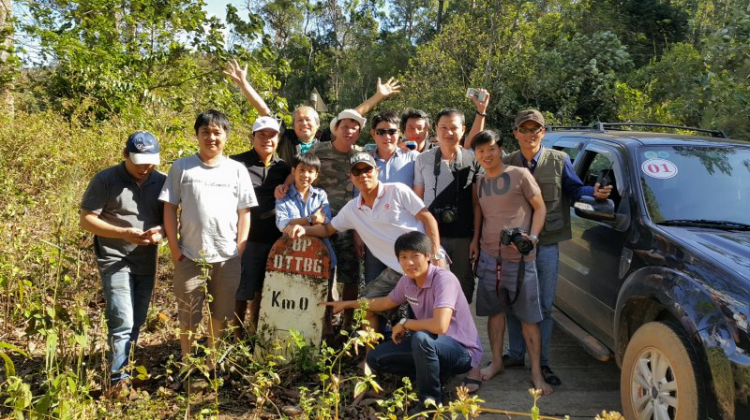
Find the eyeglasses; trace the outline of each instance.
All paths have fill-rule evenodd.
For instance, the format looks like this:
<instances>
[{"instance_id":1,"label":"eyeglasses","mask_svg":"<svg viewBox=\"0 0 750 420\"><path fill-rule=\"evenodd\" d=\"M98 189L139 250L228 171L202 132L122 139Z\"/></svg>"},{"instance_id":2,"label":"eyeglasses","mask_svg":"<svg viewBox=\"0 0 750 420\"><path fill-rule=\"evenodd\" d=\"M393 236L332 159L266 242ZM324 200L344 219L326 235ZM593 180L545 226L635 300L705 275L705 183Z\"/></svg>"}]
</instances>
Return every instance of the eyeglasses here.
<instances>
[{"instance_id":1,"label":"eyeglasses","mask_svg":"<svg viewBox=\"0 0 750 420\"><path fill-rule=\"evenodd\" d=\"M398 129L376 129L375 131L377 135L387 135L385 134L391 135L395 135L398 131Z\"/></svg>"},{"instance_id":2,"label":"eyeglasses","mask_svg":"<svg viewBox=\"0 0 750 420\"><path fill-rule=\"evenodd\" d=\"M515 129L520 133L523 134L536 134L540 133L543 129L543 127L533 128L532 128L519 127Z\"/></svg>"},{"instance_id":3,"label":"eyeglasses","mask_svg":"<svg viewBox=\"0 0 750 420\"><path fill-rule=\"evenodd\" d=\"M374 168L368 165L366 165L368 166L356 168L358 167L351 168L350 172L352 176L358 177L362 174L368 174L372 172Z\"/></svg>"}]
</instances>

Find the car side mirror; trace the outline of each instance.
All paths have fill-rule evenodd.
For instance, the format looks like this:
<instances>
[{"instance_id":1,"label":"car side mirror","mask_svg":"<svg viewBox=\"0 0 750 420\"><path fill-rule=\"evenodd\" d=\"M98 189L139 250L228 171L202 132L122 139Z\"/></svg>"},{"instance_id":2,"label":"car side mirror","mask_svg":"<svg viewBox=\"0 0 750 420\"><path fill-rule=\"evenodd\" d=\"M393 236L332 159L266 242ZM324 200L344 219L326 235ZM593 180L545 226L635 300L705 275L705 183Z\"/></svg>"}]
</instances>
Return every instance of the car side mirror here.
<instances>
[{"instance_id":1,"label":"car side mirror","mask_svg":"<svg viewBox=\"0 0 750 420\"><path fill-rule=\"evenodd\" d=\"M616 221L615 207L612 199L602 200L598 200L591 196L582 196L579 200L574 203L574 207L576 215L588 219L600 221L607 221L609 222Z\"/></svg>"}]
</instances>

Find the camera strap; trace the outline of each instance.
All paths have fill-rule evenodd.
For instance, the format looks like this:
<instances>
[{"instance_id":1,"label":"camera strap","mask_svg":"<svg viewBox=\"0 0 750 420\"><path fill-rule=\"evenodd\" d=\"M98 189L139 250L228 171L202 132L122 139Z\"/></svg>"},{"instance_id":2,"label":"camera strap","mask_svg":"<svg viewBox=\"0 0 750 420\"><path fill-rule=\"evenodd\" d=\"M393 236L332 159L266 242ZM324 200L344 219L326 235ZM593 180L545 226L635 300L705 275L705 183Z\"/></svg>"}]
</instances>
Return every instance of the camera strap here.
<instances>
[{"instance_id":1,"label":"camera strap","mask_svg":"<svg viewBox=\"0 0 750 420\"><path fill-rule=\"evenodd\" d=\"M496 258L496 290L496 295L499 295L502 278L502 268L503 262L499 252Z\"/></svg>"},{"instance_id":2,"label":"camera strap","mask_svg":"<svg viewBox=\"0 0 750 420\"><path fill-rule=\"evenodd\" d=\"M449 165L454 178L456 194L456 203L457 205L460 196L460 192L462 188L460 184L460 169L467 167L470 167L470 172L467 176L466 184L462 186L464 188L468 187L472 182L476 170L472 164L473 157L469 152L458 149L454 158ZM442 153L440 148L436 147L435 159L433 169L433 174L435 178L435 181L433 189L435 199L437 199L438 194L437 190L439 177L441 173Z\"/></svg>"},{"instance_id":3,"label":"camera strap","mask_svg":"<svg viewBox=\"0 0 750 420\"><path fill-rule=\"evenodd\" d=\"M509 303L512 306L518 299L521 293L522 288L524 284L525 278L525 262L522 257L519 263L517 275L516 290ZM500 295L500 289L502 281L503 261L499 250L496 259L496 295Z\"/></svg>"}]
</instances>

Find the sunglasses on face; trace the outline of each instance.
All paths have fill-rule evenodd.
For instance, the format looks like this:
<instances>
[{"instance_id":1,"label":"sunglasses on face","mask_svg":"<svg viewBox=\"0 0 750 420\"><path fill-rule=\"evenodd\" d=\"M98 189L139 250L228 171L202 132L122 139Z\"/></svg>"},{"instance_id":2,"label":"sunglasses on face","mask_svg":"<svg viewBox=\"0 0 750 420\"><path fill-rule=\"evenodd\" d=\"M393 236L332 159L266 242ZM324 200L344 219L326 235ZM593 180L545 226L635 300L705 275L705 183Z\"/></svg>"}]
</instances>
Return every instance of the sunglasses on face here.
<instances>
[{"instance_id":1,"label":"sunglasses on face","mask_svg":"<svg viewBox=\"0 0 750 420\"><path fill-rule=\"evenodd\" d=\"M531 128L520 127L516 129L519 133L524 134L536 134L540 133L543 129L543 127Z\"/></svg>"},{"instance_id":2,"label":"sunglasses on face","mask_svg":"<svg viewBox=\"0 0 750 420\"><path fill-rule=\"evenodd\" d=\"M377 135L387 135L385 134L391 135L395 135L398 131L398 129L376 129L375 131Z\"/></svg>"},{"instance_id":3,"label":"sunglasses on face","mask_svg":"<svg viewBox=\"0 0 750 420\"><path fill-rule=\"evenodd\" d=\"M361 167L356 167L351 169L350 171L351 175L355 176L356 177L360 176L362 174L368 174L372 172L374 168L368 165L369 166Z\"/></svg>"}]
</instances>

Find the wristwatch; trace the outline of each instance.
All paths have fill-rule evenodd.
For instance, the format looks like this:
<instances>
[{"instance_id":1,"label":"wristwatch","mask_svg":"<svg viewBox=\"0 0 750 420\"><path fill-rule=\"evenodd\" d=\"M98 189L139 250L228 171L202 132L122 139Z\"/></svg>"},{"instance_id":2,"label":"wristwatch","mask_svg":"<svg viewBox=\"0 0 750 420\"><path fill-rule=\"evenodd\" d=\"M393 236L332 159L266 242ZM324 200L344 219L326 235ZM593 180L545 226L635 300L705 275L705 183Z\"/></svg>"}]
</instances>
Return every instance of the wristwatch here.
<instances>
[{"instance_id":1,"label":"wristwatch","mask_svg":"<svg viewBox=\"0 0 750 420\"><path fill-rule=\"evenodd\" d=\"M312 216L313 215L308 215L306 218L307 221L309 225L313 225Z\"/></svg>"},{"instance_id":2,"label":"wristwatch","mask_svg":"<svg viewBox=\"0 0 750 420\"><path fill-rule=\"evenodd\" d=\"M443 257L442 253L437 253L432 256L432 260L437 262L443 259Z\"/></svg>"},{"instance_id":3,"label":"wristwatch","mask_svg":"<svg viewBox=\"0 0 750 420\"><path fill-rule=\"evenodd\" d=\"M538 236L533 234L532 234L528 236L530 237L530 238L536 245L539 241Z\"/></svg>"},{"instance_id":4,"label":"wristwatch","mask_svg":"<svg viewBox=\"0 0 750 420\"><path fill-rule=\"evenodd\" d=\"M399 324L403 326L406 330L405 324L407 320L407 318L403 317L405 318L402 318L399 322Z\"/></svg>"}]
</instances>

